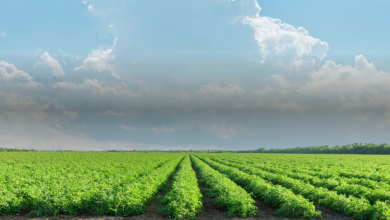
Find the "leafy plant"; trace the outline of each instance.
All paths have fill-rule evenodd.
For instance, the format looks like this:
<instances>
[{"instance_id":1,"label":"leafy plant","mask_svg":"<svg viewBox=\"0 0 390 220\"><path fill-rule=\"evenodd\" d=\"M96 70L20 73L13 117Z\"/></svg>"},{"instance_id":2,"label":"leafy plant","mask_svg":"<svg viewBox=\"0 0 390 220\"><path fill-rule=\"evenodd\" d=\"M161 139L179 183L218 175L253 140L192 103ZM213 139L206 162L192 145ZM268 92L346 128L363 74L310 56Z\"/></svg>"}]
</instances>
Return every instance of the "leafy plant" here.
<instances>
[{"instance_id":1,"label":"leafy plant","mask_svg":"<svg viewBox=\"0 0 390 220\"><path fill-rule=\"evenodd\" d=\"M198 186L198 182L195 171L192 169L191 162L189 156L186 156L180 164L179 169L175 175L174 173L172 187L169 192L164 195L164 196L158 203L160 207L157 212L164 215L169 218L182 219L194 219L198 213L202 210L202 195L200 190Z\"/></svg>"},{"instance_id":2,"label":"leafy plant","mask_svg":"<svg viewBox=\"0 0 390 220\"><path fill-rule=\"evenodd\" d=\"M236 216L245 217L254 216L256 213L256 208L254 200L251 197L245 190L236 184L231 180L222 174L216 171L202 161L195 157L191 156L191 159L195 167L199 172L200 177L204 181L205 185L209 190L207 194L210 197L214 199L214 201L219 207L227 209L226 214L229 216Z\"/></svg>"},{"instance_id":3,"label":"leafy plant","mask_svg":"<svg viewBox=\"0 0 390 220\"><path fill-rule=\"evenodd\" d=\"M262 199L265 203L278 208L277 212L280 216L287 217L308 218L312 219L317 218L322 218L321 211L316 211L314 205L306 199L299 195L295 195L292 191L287 189L280 186L275 186L267 182L263 179L257 176L247 174L235 168L224 165L211 160L206 158L201 158L204 162L213 168L220 172L224 174L238 184L244 187L247 191L251 192L258 198Z\"/></svg>"}]
</instances>

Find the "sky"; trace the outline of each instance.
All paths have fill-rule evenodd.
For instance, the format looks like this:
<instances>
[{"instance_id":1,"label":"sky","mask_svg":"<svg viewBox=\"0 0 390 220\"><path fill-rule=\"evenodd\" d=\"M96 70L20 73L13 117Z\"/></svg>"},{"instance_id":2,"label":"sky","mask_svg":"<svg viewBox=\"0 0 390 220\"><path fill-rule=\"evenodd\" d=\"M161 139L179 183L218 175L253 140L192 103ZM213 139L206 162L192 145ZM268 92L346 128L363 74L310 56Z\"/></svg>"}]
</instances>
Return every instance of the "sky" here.
<instances>
[{"instance_id":1,"label":"sky","mask_svg":"<svg viewBox=\"0 0 390 220\"><path fill-rule=\"evenodd\" d=\"M0 9L0 146L10 148L23 148L45 150L164 150L192 149L237 150L264 148L288 148L327 145L331 146L358 143L389 143L390 131L390 29L385 25L389 18L390 1L330 0L326 1L256 0L183 0L160 1L125 0L78 0L38 1L14 0L2 1Z\"/></svg>"}]
</instances>

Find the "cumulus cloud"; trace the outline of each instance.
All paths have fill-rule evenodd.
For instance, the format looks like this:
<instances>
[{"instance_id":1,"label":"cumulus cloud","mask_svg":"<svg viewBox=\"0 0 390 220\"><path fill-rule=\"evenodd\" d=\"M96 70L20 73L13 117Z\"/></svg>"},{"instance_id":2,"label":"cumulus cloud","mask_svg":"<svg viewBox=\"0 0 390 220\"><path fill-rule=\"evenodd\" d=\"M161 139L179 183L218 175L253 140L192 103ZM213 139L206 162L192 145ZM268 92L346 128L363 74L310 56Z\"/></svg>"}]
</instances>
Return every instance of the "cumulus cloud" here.
<instances>
[{"instance_id":1,"label":"cumulus cloud","mask_svg":"<svg viewBox=\"0 0 390 220\"><path fill-rule=\"evenodd\" d=\"M84 60L82 65L74 68L74 71L81 70L96 70L100 72L106 70L111 71L113 76L116 78L120 78L118 74L112 70L112 66L108 63L115 57L111 54L116 44L117 38L116 39L115 37L114 42L112 47L104 50L105 49L100 48L95 50L92 50L92 53L88 55L88 57Z\"/></svg>"},{"instance_id":2,"label":"cumulus cloud","mask_svg":"<svg viewBox=\"0 0 390 220\"><path fill-rule=\"evenodd\" d=\"M5 61L0 61L0 75L3 80L8 83L14 83L21 86L26 87L36 87L41 86L43 85L34 81L33 82L33 77L32 77L27 73L21 70L19 70L12 64Z\"/></svg>"},{"instance_id":3,"label":"cumulus cloud","mask_svg":"<svg viewBox=\"0 0 390 220\"><path fill-rule=\"evenodd\" d=\"M90 4L88 7L88 8L90 11L94 11L94 9L92 5Z\"/></svg>"},{"instance_id":4,"label":"cumulus cloud","mask_svg":"<svg viewBox=\"0 0 390 220\"><path fill-rule=\"evenodd\" d=\"M105 110L107 111L103 114L102 115L117 116L124 117L124 114L122 112L116 113L115 110Z\"/></svg>"},{"instance_id":5,"label":"cumulus cloud","mask_svg":"<svg viewBox=\"0 0 390 220\"><path fill-rule=\"evenodd\" d=\"M3 31L1 34L1 36L5 37L6 35L7 34Z\"/></svg>"},{"instance_id":6,"label":"cumulus cloud","mask_svg":"<svg viewBox=\"0 0 390 220\"><path fill-rule=\"evenodd\" d=\"M110 48L111 49L104 50L102 49L92 50L92 53L88 55L88 57L84 60L82 65L73 69L76 71L79 70L96 70L100 72L104 70L109 70L112 68L111 67L107 62L114 57L111 55L112 49Z\"/></svg>"},{"instance_id":7,"label":"cumulus cloud","mask_svg":"<svg viewBox=\"0 0 390 220\"><path fill-rule=\"evenodd\" d=\"M335 97L337 101L345 107L356 108L370 108L384 106L390 107L390 99L387 94L389 94L390 90L389 86L390 82L390 73L382 71L378 71L373 63L368 62L366 58L362 55L358 55L354 58L356 63L354 66L348 65L338 65L332 61L326 61L324 65L317 71L311 74L312 80L298 89L299 92L307 96L317 96L322 98L331 97Z\"/></svg>"},{"instance_id":8,"label":"cumulus cloud","mask_svg":"<svg viewBox=\"0 0 390 220\"><path fill-rule=\"evenodd\" d=\"M8 82L22 82L24 83L32 81L33 79L29 74L21 70L19 70L12 64L4 61L0 61L0 73L3 79Z\"/></svg>"},{"instance_id":9,"label":"cumulus cloud","mask_svg":"<svg viewBox=\"0 0 390 220\"><path fill-rule=\"evenodd\" d=\"M51 68L53 72L53 76L64 76L65 74L63 70L63 68L59 63L59 62L50 56L48 52L44 52L40 57L43 61L38 63L38 64L47 66Z\"/></svg>"},{"instance_id":10,"label":"cumulus cloud","mask_svg":"<svg viewBox=\"0 0 390 220\"><path fill-rule=\"evenodd\" d=\"M328 43L320 40L309 35L308 31L301 27L296 28L286 23L281 22L281 20L262 16L259 15L261 9L256 0L244 0L242 1L248 5L248 14L242 21L243 25L248 25L254 29L255 33L255 39L258 45L261 49L261 52L264 62L267 57L276 55L276 59L278 62L286 65L295 67L306 66L313 67L316 59L320 61L326 56L326 52L328 49Z\"/></svg>"},{"instance_id":11,"label":"cumulus cloud","mask_svg":"<svg viewBox=\"0 0 390 220\"><path fill-rule=\"evenodd\" d=\"M84 90L89 91L94 94L111 95L121 95L134 97L138 97L140 95L136 94L135 94L130 91L123 88L119 85L107 86L103 85L106 83L102 82L101 82L96 79L84 79L83 83L78 84L69 82L56 82L52 84L52 87L55 88L65 89L69 90L78 91Z\"/></svg>"}]
</instances>

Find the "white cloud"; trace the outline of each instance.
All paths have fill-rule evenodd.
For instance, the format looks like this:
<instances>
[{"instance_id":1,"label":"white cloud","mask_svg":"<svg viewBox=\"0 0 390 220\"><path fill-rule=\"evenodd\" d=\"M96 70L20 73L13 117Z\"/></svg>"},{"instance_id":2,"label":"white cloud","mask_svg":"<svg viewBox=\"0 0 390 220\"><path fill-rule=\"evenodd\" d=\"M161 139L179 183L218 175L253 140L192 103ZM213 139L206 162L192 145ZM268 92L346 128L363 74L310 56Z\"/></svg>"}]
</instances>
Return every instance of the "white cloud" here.
<instances>
[{"instance_id":1,"label":"white cloud","mask_svg":"<svg viewBox=\"0 0 390 220\"><path fill-rule=\"evenodd\" d=\"M33 81L33 78L27 73L21 70L19 70L12 64L4 61L0 61L0 74L4 80L8 82L21 83L25 83Z\"/></svg>"},{"instance_id":2,"label":"white cloud","mask_svg":"<svg viewBox=\"0 0 390 220\"><path fill-rule=\"evenodd\" d=\"M107 27L112 28L113 26L113 24L111 24Z\"/></svg>"},{"instance_id":3,"label":"white cloud","mask_svg":"<svg viewBox=\"0 0 390 220\"><path fill-rule=\"evenodd\" d=\"M116 78L119 78L119 75L113 71L111 66L108 62L114 58L115 57L111 54L116 44L117 38L116 39L115 37L114 42L112 47L105 50L101 48L100 48L96 50L92 50L92 53L88 55L88 57L84 60L82 65L78 67L74 68L74 71L81 70L96 70L100 72L106 70L112 71L112 75Z\"/></svg>"},{"instance_id":4,"label":"white cloud","mask_svg":"<svg viewBox=\"0 0 390 220\"><path fill-rule=\"evenodd\" d=\"M107 111L103 114L102 115L117 116L125 117L124 116L124 114L122 112L116 113L115 110L105 110Z\"/></svg>"},{"instance_id":5,"label":"white cloud","mask_svg":"<svg viewBox=\"0 0 390 220\"><path fill-rule=\"evenodd\" d=\"M88 7L89 10L92 11L94 10L92 5L90 4Z\"/></svg>"},{"instance_id":6,"label":"white cloud","mask_svg":"<svg viewBox=\"0 0 390 220\"><path fill-rule=\"evenodd\" d=\"M108 86L104 86L104 82L100 82L96 79L84 79L83 83L78 84L67 82L56 82L52 84L53 89L54 88L58 88L76 91L85 90L92 92L93 94L114 95L122 95L127 96L136 97L140 96L138 94L134 94L130 91L123 89L120 85Z\"/></svg>"},{"instance_id":7,"label":"white cloud","mask_svg":"<svg viewBox=\"0 0 390 220\"><path fill-rule=\"evenodd\" d=\"M88 55L88 57L84 60L82 65L73 69L76 71L77 70L96 70L100 72L104 70L109 70L112 68L111 67L107 62L114 57L113 56L112 54L111 56L112 48L105 50L102 49L92 50L92 53Z\"/></svg>"},{"instance_id":8,"label":"white cloud","mask_svg":"<svg viewBox=\"0 0 390 220\"><path fill-rule=\"evenodd\" d=\"M153 131L158 134L161 133L169 133L174 131L174 128L166 126L167 125L162 125L164 126L158 126L150 128L144 129L148 131Z\"/></svg>"},{"instance_id":9,"label":"white cloud","mask_svg":"<svg viewBox=\"0 0 390 220\"><path fill-rule=\"evenodd\" d=\"M288 24L280 22L282 20L261 16L259 14L261 9L258 5L256 0L242 0L246 3L248 8L247 15L242 21L243 24L251 26L255 32L255 38L261 50L263 61L269 56L276 55L279 62L285 63L288 65L297 66L308 65L312 67L314 62L313 57L318 59L320 62L326 55L326 51L328 50L328 46L327 42L321 40L310 36L306 30L302 27L296 28Z\"/></svg>"},{"instance_id":10,"label":"white cloud","mask_svg":"<svg viewBox=\"0 0 390 220\"><path fill-rule=\"evenodd\" d=\"M57 60L56 60L50 56L48 52L44 52L40 57L43 61L38 63L38 64L47 66L51 68L53 72L53 76L64 76L65 74L62 67Z\"/></svg>"},{"instance_id":11,"label":"white cloud","mask_svg":"<svg viewBox=\"0 0 390 220\"><path fill-rule=\"evenodd\" d=\"M1 34L1 36L5 37L6 35L7 34L3 31Z\"/></svg>"},{"instance_id":12,"label":"white cloud","mask_svg":"<svg viewBox=\"0 0 390 220\"><path fill-rule=\"evenodd\" d=\"M263 89L250 88L244 85L240 86L236 85L220 86L214 83L204 85L195 91L186 93L188 97L186 104L192 109L196 109L201 106L214 110L229 109L243 110L248 109L279 110L293 112L320 109L350 110L375 109L390 110L390 77L390 73L382 71L378 71L374 64L361 55L357 55L355 58L356 65L338 65L332 61L326 61L324 65L319 66L318 70L312 70L305 82L290 81L282 74L272 75L266 85ZM228 137L227 129L223 127L223 124L214 125L214 131L221 130L221 137ZM275 84L271 84L272 80Z\"/></svg>"},{"instance_id":13,"label":"white cloud","mask_svg":"<svg viewBox=\"0 0 390 220\"><path fill-rule=\"evenodd\" d=\"M20 86L27 88L34 88L38 87L43 86L43 85L34 81L33 82L33 77L32 77L27 73L21 70L19 70L12 64L5 61L0 61L0 75L3 80L8 83L14 83Z\"/></svg>"},{"instance_id":14,"label":"white cloud","mask_svg":"<svg viewBox=\"0 0 390 220\"><path fill-rule=\"evenodd\" d=\"M390 94L390 74L382 71L377 71L375 66L373 63L369 63L365 57L361 55L355 57L356 66L345 65L338 65L331 61L326 61L322 67L311 75L312 80L306 84L299 88L298 92L307 96L315 96L323 98L330 97L336 97L335 101L342 103L343 108L353 109L354 108L376 108L382 106L390 107L390 97L386 94Z\"/></svg>"},{"instance_id":15,"label":"white cloud","mask_svg":"<svg viewBox=\"0 0 390 220\"><path fill-rule=\"evenodd\" d=\"M81 0L82 4L85 4L86 6L87 2L86 0L85 0Z\"/></svg>"}]
</instances>

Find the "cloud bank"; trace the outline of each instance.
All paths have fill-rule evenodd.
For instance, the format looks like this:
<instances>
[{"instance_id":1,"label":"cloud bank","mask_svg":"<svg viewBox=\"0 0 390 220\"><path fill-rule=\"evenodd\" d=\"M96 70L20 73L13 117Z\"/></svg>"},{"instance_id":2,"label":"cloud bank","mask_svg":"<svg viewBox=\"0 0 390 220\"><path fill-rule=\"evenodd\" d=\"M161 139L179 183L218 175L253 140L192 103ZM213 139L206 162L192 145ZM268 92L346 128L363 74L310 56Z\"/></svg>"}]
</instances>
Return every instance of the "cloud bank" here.
<instances>
[{"instance_id":1,"label":"cloud bank","mask_svg":"<svg viewBox=\"0 0 390 220\"><path fill-rule=\"evenodd\" d=\"M338 144L347 144L351 141L387 140L390 122L389 87L390 73L377 69L372 60L368 60L362 55L357 55L353 65L342 65L325 58L331 48L325 40L313 37L304 27L295 27L276 18L261 16L261 9L255 0L236 1L198 1L199 7L188 2L174 1L166 4L182 7L182 11L167 9L166 16L157 21L152 17L162 9L150 7L148 3L140 2L138 6L148 8L140 14L123 15L122 10L130 10L133 2L80 1L86 13L97 18L102 35L98 45L86 49L83 60L58 49L50 54L39 50L33 63L51 68L53 78L44 78L40 68L28 68L20 62L0 61L0 142L6 146L45 149L81 149L85 150L124 149L174 149L195 147L199 149L233 149L267 147L289 147L328 144L329 140ZM204 5L220 10L220 14L206 13ZM185 22L181 23L171 17L181 17ZM207 17L202 19L197 16L203 14ZM170 26L159 27L164 22ZM182 15L183 11L193 15Z\"/></svg>"}]
</instances>

